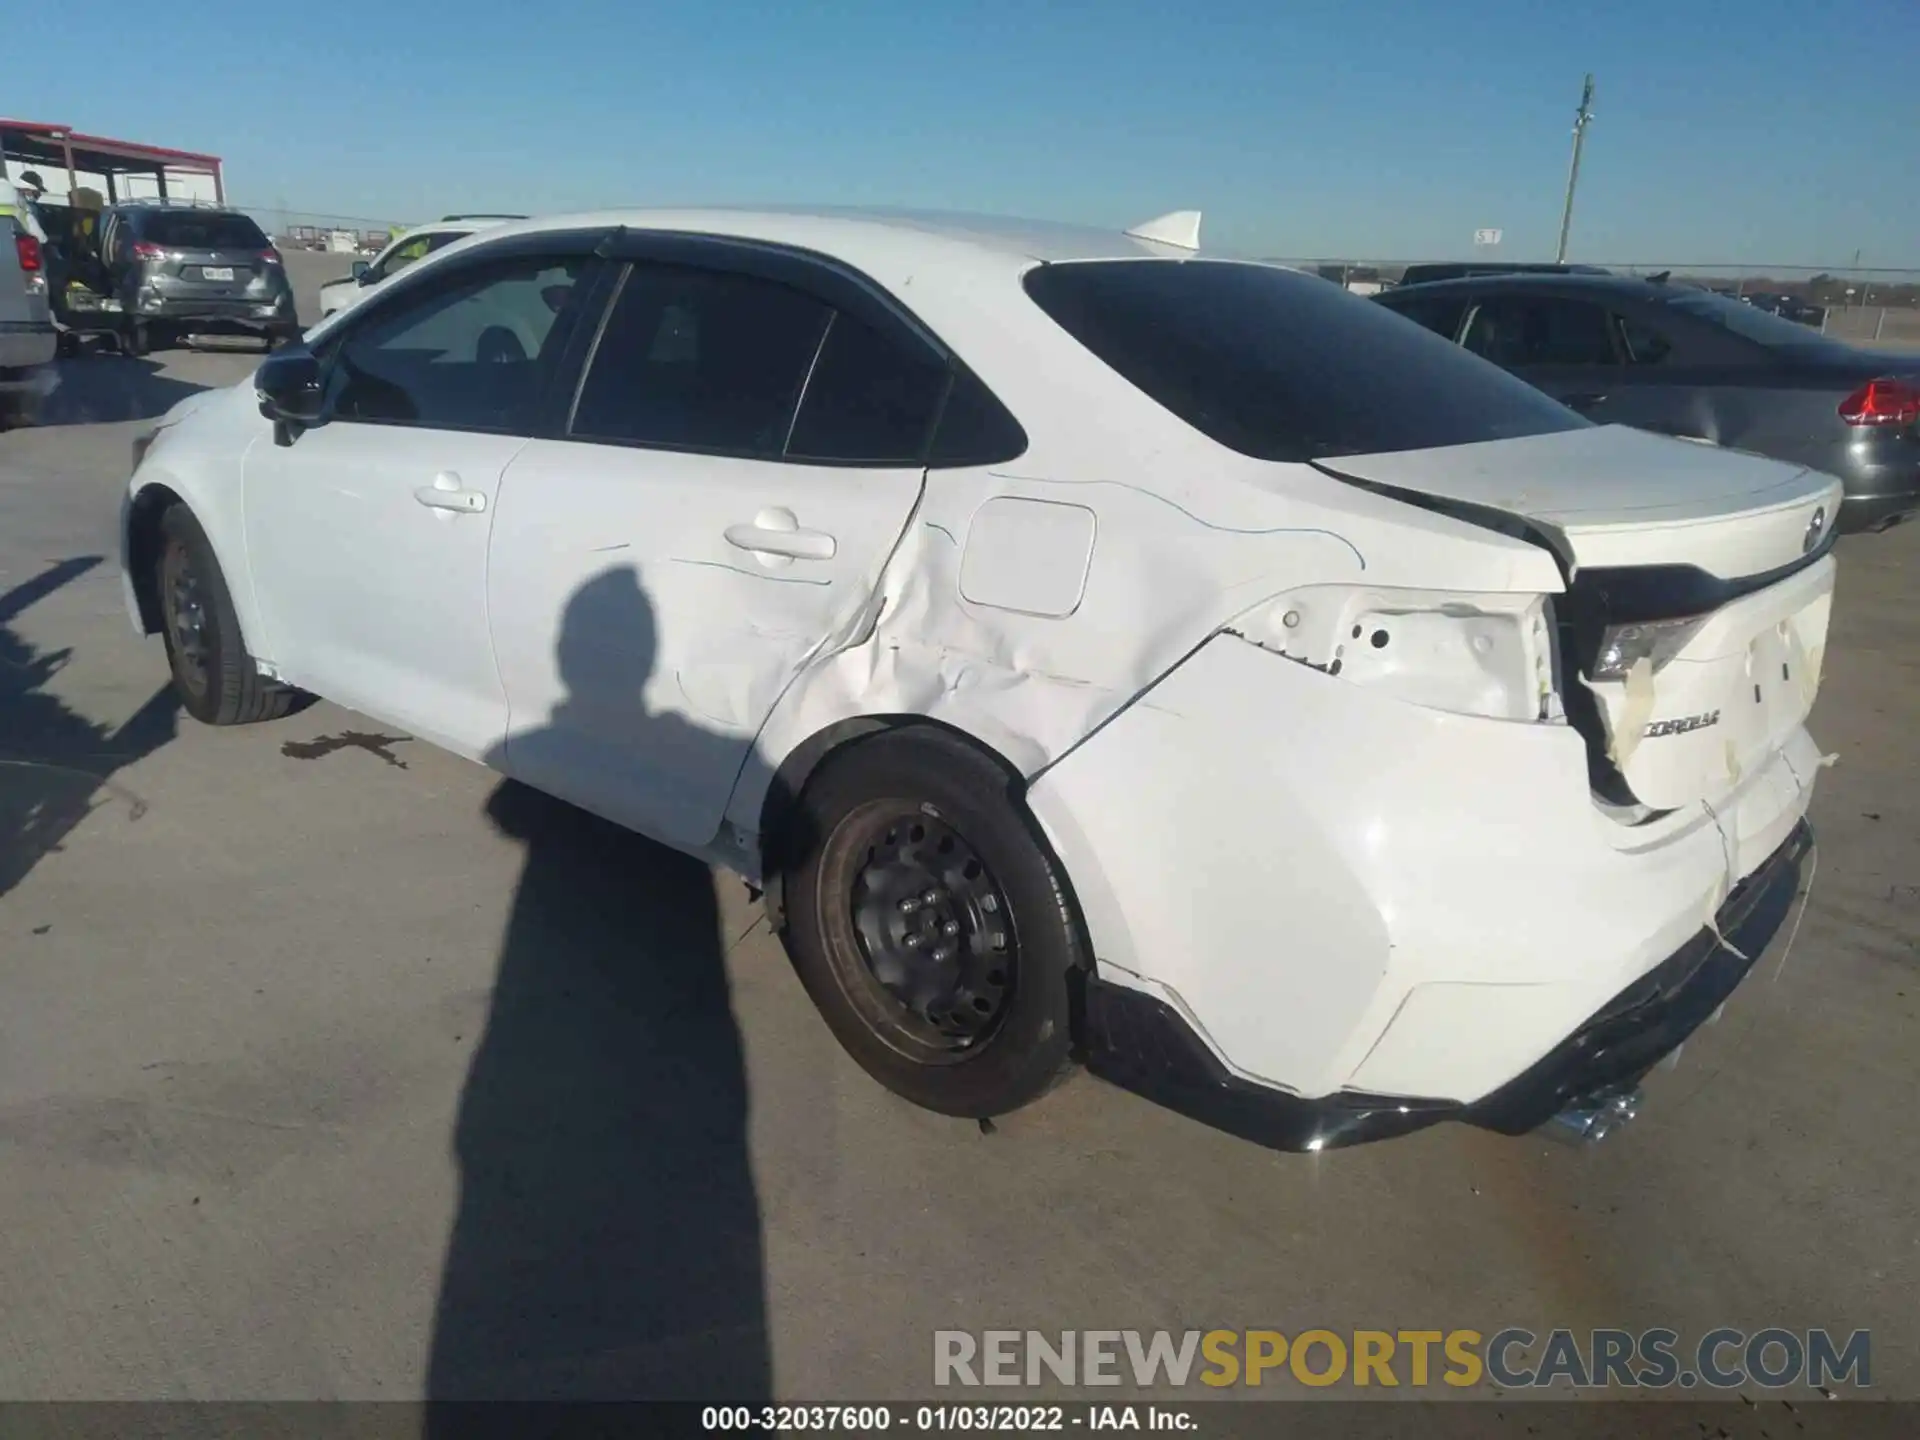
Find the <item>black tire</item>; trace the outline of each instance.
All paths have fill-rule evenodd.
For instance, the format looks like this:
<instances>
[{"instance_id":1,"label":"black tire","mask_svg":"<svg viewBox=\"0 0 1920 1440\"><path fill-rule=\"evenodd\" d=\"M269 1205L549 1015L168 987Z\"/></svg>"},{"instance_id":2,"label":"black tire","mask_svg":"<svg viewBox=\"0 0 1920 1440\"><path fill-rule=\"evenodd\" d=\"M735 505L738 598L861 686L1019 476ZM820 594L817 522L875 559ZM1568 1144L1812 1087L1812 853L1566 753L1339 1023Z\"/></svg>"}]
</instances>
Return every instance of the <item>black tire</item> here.
<instances>
[{"instance_id":1,"label":"black tire","mask_svg":"<svg viewBox=\"0 0 1920 1440\"><path fill-rule=\"evenodd\" d=\"M294 710L302 693L262 677L246 651L228 588L205 533L187 507L175 504L166 511L160 521L161 537L154 579L160 599L163 631L174 687L184 711L200 722L221 727L280 718Z\"/></svg>"},{"instance_id":2,"label":"black tire","mask_svg":"<svg viewBox=\"0 0 1920 1440\"><path fill-rule=\"evenodd\" d=\"M79 357L81 347L80 338L74 331L62 330L57 334L56 347L56 357L62 359L70 359Z\"/></svg>"},{"instance_id":3,"label":"black tire","mask_svg":"<svg viewBox=\"0 0 1920 1440\"><path fill-rule=\"evenodd\" d=\"M900 1096L938 1113L974 1118L1004 1115L1040 1097L1071 1074L1078 984L1091 964L1081 921L1059 865L1027 814L1007 773L963 740L933 726L876 735L831 756L807 785L785 830L783 873L787 949L801 980L841 1044L870 1075Z\"/></svg>"},{"instance_id":4,"label":"black tire","mask_svg":"<svg viewBox=\"0 0 1920 1440\"><path fill-rule=\"evenodd\" d=\"M121 353L130 358L140 358L148 354L151 348L152 338L147 322L135 321L125 328L120 335L120 345Z\"/></svg>"}]
</instances>

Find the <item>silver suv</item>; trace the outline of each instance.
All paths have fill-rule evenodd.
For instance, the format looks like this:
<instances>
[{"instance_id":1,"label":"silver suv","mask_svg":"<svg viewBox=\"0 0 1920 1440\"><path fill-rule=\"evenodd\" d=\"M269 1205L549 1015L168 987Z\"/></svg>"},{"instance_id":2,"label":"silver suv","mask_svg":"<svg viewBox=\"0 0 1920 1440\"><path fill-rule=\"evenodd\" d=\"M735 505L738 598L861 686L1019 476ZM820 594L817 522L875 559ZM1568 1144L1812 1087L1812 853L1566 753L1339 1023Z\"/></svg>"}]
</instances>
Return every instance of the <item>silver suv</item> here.
<instances>
[{"instance_id":1,"label":"silver suv","mask_svg":"<svg viewBox=\"0 0 1920 1440\"><path fill-rule=\"evenodd\" d=\"M170 346L187 334L252 334L275 344L300 337L295 301L280 254L257 224L247 215L229 210L161 204L127 204L108 208L102 223L100 248L112 295L120 302L125 318L120 341L130 355Z\"/></svg>"}]
</instances>

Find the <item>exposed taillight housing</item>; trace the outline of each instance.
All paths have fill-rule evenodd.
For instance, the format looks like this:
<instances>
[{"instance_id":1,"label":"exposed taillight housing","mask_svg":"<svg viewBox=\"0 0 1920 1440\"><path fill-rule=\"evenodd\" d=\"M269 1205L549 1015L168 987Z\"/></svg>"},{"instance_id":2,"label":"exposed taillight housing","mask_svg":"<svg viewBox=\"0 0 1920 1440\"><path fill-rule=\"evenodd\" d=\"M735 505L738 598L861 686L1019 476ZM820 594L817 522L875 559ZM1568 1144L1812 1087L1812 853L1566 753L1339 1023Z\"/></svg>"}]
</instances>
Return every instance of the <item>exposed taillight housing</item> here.
<instances>
[{"instance_id":1,"label":"exposed taillight housing","mask_svg":"<svg viewBox=\"0 0 1920 1440\"><path fill-rule=\"evenodd\" d=\"M268 247L260 253L259 259L265 264L280 267L283 263L280 253L274 247Z\"/></svg>"},{"instance_id":2,"label":"exposed taillight housing","mask_svg":"<svg viewBox=\"0 0 1920 1440\"><path fill-rule=\"evenodd\" d=\"M131 253L135 258L143 260L164 259L167 253L163 247L148 241L134 241L130 247Z\"/></svg>"},{"instance_id":3,"label":"exposed taillight housing","mask_svg":"<svg viewBox=\"0 0 1920 1440\"><path fill-rule=\"evenodd\" d=\"M1839 416L1847 425L1871 427L1902 427L1920 423L1920 387L1902 380L1882 377L1870 381L1847 397L1839 407Z\"/></svg>"}]
</instances>

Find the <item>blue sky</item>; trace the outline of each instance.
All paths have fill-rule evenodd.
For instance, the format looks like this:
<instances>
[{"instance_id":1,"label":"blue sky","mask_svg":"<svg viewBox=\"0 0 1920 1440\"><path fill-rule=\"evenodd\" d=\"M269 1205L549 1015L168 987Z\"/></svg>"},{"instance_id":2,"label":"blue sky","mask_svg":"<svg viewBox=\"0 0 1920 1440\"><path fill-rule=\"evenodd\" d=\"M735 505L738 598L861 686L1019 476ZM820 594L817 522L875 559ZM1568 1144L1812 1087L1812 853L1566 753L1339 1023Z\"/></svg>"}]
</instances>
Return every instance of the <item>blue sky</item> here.
<instances>
[{"instance_id":1,"label":"blue sky","mask_svg":"<svg viewBox=\"0 0 1920 1440\"><path fill-rule=\"evenodd\" d=\"M1911 0L1612 1L1583 7L1518 0L1378 0L1349 6L1310 0L793 2L733 0L666 6L635 0L398 0L155 8L121 2L14 6L6 27L7 64L5 113L225 156L230 196L240 202L405 222L459 209L553 210L620 203L807 202L939 207L1124 225L1178 207L1204 210L1208 247L1280 257L1446 258L1470 254L1476 227L1502 227L1508 258L1552 258L1581 76L1593 70L1599 91L1581 179L1571 259L1767 263L1920 265L1920 5Z\"/></svg>"}]
</instances>

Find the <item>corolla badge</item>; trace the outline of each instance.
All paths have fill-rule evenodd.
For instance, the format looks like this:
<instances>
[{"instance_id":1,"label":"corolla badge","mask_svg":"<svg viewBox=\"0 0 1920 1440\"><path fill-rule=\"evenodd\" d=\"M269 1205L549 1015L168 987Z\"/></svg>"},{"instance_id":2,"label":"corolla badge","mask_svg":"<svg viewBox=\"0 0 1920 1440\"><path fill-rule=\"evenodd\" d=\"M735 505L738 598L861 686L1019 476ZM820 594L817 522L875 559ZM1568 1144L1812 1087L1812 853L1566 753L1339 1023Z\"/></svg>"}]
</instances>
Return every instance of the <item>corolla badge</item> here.
<instances>
[{"instance_id":1,"label":"corolla badge","mask_svg":"<svg viewBox=\"0 0 1920 1440\"><path fill-rule=\"evenodd\" d=\"M1824 506L1816 508L1811 517L1803 539L1803 553L1811 553L1819 543L1824 531L1826 520L1826 512Z\"/></svg>"},{"instance_id":2,"label":"corolla badge","mask_svg":"<svg viewBox=\"0 0 1920 1440\"><path fill-rule=\"evenodd\" d=\"M1720 724L1721 715L1719 709L1709 712L1654 721L1646 726L1643 732L1643 738L1650 739L1687 734Z\"/></svg>"}]
</instances>

